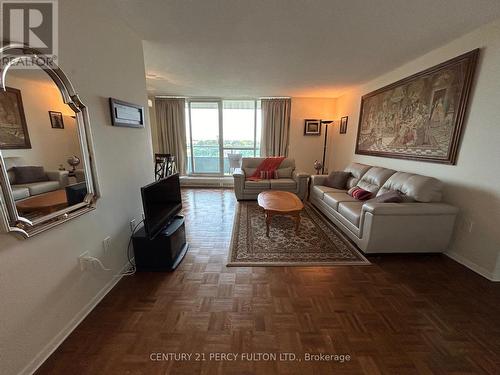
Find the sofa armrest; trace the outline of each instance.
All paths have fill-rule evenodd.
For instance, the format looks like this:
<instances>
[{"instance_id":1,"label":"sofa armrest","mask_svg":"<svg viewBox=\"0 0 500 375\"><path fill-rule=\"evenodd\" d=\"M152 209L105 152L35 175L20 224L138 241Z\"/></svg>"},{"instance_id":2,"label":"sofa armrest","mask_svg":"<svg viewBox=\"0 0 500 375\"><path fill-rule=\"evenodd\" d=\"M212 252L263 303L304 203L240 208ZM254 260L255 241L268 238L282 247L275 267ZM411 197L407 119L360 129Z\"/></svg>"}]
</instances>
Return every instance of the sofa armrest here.
<instances>
[{"instance_id":1,"label":"sofa armrest","mask_svg":"<svg viewBox=\"0 0 500 375\"><path fill-rule=\"evenodd\" d=\"M458 212L458 208L448 204L442 203L423 203L419 202L405 203L382 203L368 202L363 205L362 209L363 213L368 212L374 215L391 215L395 216L400 215L456 215Z\"/></svg>"},{"instance_id":2,"label":"sofa armrest","mask_svg":"<svg viewBox=\"0 0 500 375\"><path fill-rule=\"evenodd\" d=\"M46 175L47 175L50 181L58 181L60 185L61 189L69 185L69 172L67 171L62 171L56 170L58 171L46 171Z\"/></svg>"},{"instance_id":3,"label":"sofa armrest","mask_svg":"<svg viewBox=\"0 0 500 375\"><path fill-rule=\"evenodd\" d=\"M245 176L243 169L239 168L235 168L233 172L233 177L236 178L243 178L244 180Z\"/></svg>"},{"instance_id":4,"label":"sofa armrest","mask_svg":"<svg viewBox=\"0 0 500 375\"><path fill-rule=\"evenodd\" d=\"M324 185L325 182L328 176L329 175L312 175L311 178L311 186L320 185Z\"/></svg>"},{"instance_id":5,"label":"sofa armrest","mask_svg":"<svg viewBox=\"0 0 500 375\"><path fill-rule=\"evenodd\" d=\"M303 200L307 197L309 179L310 175L306 173L293 171L292 174L292 178L296 183L296 193L298 197L302 200Z\"/></svg>"},{"instance_id":6,"label":"sofa armrest","mask_svg":"<svg viewBox=\"0 0 500 375\"><path fill-rule=\"evenodd\" d=\"M236 168L233 173L234 183L234 190L237 200L239 200L243 199L243 194L245 179L245 175L244 171L240 168Z\"/></svg>"},{"instance_id":7,"label":"sofa armrest","mask_svg":"<svg viewBox=\"0 0 500 375\"><path fill-rule=\"evenodd\" d=\"M297 181L299 181L301 179L307 179L311 176L310 175L304 172L299 172L293 171L292 174L292 178Z\"/></svg>"}]
</instances>

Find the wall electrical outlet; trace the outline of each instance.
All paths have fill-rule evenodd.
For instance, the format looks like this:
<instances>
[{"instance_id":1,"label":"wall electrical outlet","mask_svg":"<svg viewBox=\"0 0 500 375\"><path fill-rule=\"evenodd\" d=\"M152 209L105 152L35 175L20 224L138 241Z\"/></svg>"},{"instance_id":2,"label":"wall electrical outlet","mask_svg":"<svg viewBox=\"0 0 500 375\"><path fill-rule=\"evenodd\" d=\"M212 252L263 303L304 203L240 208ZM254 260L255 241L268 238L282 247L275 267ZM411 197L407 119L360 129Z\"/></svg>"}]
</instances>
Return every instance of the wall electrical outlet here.
<instances>
[{"instance_id":1,"label":"wall electrical outlet","mask_svg":"<svg viewBox=\"0 0 500 375\"><path fill-rule=\"evenodd\" d=\"M471 233L473 229L474 223L472 220L468 220L467 223L467 229L469 233Z\"/></svg>"},{"instance_id":2,"label":"wall electrical outlet","mask_svg":"<svg viewBox=\"0 0 500 375\"><path fill-rule=\"evenodd\" d=\"M89 256L89 252L87 251L86 251L83 253L78 257L80 268L81 271L85 271L87 268L88 261L87 258Z\"/></svg>"},{"instance_id":3,"label":"wall electrical outlet","mask_svg":"<svg viewBox=\"0 0 500 375\"><path fill-rule=\"evenodd\" d=\"M130 220L130 230L132 234L134 230L136 225L135 223L136 221L137 220L134 219Z\"/></svg>"},{"instance_id":4,"label":"wall electrical outlet","mask_svg":"<svg viewBox=\"0 0 500 375\"><path fill-rule=\"evenodd\" d=\"M471 233L473 229L474 223L471 219L467 217L463 217L461 224L461 230L464 232Z\"/></svg>"},{"instance_id":5,"label":"wall electrical outlet","mask_svg":"<svg viewBox=\"0 0 500 375\"><path fill-rule=\"evenodd\" d=\"M111 245L111 237L107 236L103 241L103 246L104 254L107 254L109 252Z\"/></svg>"}]
</instances>

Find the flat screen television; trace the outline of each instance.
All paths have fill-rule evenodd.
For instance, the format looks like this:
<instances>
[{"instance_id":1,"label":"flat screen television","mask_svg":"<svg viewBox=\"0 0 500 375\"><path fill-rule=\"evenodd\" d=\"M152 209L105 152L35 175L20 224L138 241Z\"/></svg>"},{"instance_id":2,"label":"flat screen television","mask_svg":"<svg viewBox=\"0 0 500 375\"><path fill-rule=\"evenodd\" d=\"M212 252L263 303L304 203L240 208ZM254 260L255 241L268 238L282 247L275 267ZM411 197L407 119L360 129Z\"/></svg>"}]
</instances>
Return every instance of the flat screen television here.
<instances>
[{"instance_id":1,"label":"flat screen television","mask_svg":"<svg viewBox=\"0 0 500 375\"><path fill-rule=\"evenodd\" d=\"M182 205L179 176L177 173L150 184L141 188L141 193L144 213L145 217L144 224L146 235L151 239L155 238L162 230L178 213L182 209Z\"/></svg>"}]
</instances>

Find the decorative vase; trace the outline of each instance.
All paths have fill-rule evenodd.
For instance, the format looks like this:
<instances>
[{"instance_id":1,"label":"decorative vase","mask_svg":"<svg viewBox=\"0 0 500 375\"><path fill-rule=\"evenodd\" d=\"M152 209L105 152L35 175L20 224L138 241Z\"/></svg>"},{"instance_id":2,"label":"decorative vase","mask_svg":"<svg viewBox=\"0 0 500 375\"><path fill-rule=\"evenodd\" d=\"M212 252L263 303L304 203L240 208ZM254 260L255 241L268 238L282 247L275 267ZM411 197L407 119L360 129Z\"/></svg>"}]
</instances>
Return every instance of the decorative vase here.
<instances>
[{"instance_id":1,"label":"decorative vase","mask_svg":"<svg viewBox=\"0 0 500 375\"><path fill-rule=\"evenodd\" d=\"M315 171L316 169L316 174L320 174L320 172L322 168L323 167L321 162L317 160L315 160L314 165L313 164Z\"/></svg>"}]
</instances>

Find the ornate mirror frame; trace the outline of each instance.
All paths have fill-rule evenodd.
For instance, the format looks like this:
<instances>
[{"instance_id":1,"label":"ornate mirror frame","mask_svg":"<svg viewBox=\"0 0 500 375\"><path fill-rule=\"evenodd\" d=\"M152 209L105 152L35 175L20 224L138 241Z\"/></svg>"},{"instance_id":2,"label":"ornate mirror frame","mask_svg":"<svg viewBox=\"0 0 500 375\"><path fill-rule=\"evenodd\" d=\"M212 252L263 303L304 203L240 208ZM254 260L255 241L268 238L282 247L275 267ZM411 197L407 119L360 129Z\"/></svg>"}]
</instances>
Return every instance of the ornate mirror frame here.
<instances>
[{"instance_id":1,"label":"ornate mirror frame","mask_svg":"<svg viewBox=\"0 0 500 375\"><path fill-rule=\"evenodd\" d=\"M11 187L9 181L5 161L0 149L0 153L0 209L0 229L6 232L11 232L19 234L26 238L33 236L95 209L96 202L99 197L99 193L92 141L89 116L87 108L81 101L66 74L52 61L36 50L27 46L18 44L11 44L0 48L0 89L5 91L8 71L16 64L28 60L48 74L60 91L63 100L75 113L75 118L78 130L78 134L82 155L82 161L87 187L87 194L83 202L71 206L32 220L22 217L17 210Z\"/></svg>"}]
</instances>

